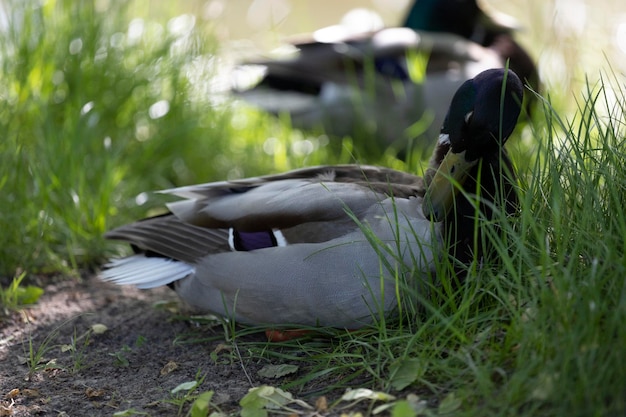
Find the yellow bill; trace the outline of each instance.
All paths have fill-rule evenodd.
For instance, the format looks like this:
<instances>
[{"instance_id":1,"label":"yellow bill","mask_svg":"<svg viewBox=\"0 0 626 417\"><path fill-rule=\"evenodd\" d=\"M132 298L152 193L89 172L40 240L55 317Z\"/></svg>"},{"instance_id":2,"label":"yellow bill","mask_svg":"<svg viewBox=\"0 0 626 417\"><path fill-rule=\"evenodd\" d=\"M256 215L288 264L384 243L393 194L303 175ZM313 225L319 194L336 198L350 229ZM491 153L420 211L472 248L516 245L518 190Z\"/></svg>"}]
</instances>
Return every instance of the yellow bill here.
<instances>
[{"instance_id":1,"label":"yellow bill","mask_svg":"<svg viewBox=\"0 0 626 417\"><path fill-rule=\"evenodd\" d=\"M446 155L433 177L426 191L422 205L423 212L426 217L436 221L443 221L453 205L454 199L456 194L465 180L470 169L478 163L478 159L471 161L465 160L465 151L460 153L454 153L450 150Z\"/></svg>"}]
</instances>

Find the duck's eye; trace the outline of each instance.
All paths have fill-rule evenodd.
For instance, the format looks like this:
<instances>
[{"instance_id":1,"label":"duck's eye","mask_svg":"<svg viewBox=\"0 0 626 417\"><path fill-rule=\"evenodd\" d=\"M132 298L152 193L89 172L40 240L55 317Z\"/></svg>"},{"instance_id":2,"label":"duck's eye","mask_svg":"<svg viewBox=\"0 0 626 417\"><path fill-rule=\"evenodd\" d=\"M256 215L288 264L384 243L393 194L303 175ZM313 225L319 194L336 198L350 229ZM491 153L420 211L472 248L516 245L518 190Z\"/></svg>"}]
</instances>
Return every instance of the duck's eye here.
<instances>
[{"instance_id":1,"label":"duck's eye","mask_svg":"<svg viewBox=\"0 0 626 417\"><path fill-rule=\"evenodd\" d=\"M471 111L467 113L464 118L466 124L469 124L473 116L473 111Z\"/></svg>"}]
</instances>

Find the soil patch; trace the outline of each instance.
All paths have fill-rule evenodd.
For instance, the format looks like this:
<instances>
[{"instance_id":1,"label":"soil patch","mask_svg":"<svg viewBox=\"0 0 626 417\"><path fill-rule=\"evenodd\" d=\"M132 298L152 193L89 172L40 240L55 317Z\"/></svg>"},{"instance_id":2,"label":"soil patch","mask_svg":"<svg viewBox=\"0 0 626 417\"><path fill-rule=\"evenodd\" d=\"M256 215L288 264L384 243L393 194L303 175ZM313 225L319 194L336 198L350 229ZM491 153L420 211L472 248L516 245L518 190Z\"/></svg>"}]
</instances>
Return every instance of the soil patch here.
<instances>
[{"instance_id":1,"label":"soil patch","mask_svg":"<svg viewBox=\"0 0 626 417\"><path fill-rule=\"evenodd\" d=\"M212 403L228 414L240 409L239 402L251 388L265 385L280 386L286 380L264 378L258 374L259 369L273 361L233 351L233 343L226 340L223 326L218 324L213 327L201 325L177 314L180 304L174 292L166 288L144 291L128 287L116 287L92 277L81 280L66 279L47 286L44 295L37 305L13 314L0 323L0 392L2 404L0 415L26 416L35 415L80 416L109 416L117 412L132 409L141 415L162 416L186 415L190 403L183 404L181 413L171 391L182 383L196 380L199 375L206 376L196 392L215 391ZM240 337L244 341L257 341L262 346L266 339L263 332ZM35 371L29 353L44 352ZM92 331L94 325L105 325L107 330L100 334ZM314 405L317 398L314 394L306 396L307 403ZM310 386L308 392L315 392L316 386ZM189 343L194 338L203 340Z\"/></svg>"}]
</instances>

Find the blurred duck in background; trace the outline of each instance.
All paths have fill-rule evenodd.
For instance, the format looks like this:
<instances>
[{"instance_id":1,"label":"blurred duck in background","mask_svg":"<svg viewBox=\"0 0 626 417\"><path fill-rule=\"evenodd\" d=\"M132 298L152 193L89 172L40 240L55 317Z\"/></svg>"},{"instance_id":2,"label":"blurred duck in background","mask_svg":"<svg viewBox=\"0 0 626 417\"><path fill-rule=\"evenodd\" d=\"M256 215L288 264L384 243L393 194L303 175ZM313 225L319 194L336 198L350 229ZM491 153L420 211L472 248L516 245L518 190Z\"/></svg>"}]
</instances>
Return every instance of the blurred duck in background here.
<instances>
[{"instance_id":1,"label":"blurred duck in background","mask_svg":"<svg viewBox=\"0 0 626 417\"><path fill-rule=\"evenodd\" d=\"M352 136L358 145L367 139L375 138L378 144L384 146L396 145L402 153L413 138L427 146L434 143L452 97L462 83L487 69L508 66L537 91L538 79L536 68L531 58L513 38L513 33L518 27L512 17L487 11L474 0L414 0L401 27L388 28L357 34L340 25L328 27L315 32L311 41L293 43L296 52L282 59L257 60L244 63L243 67L252 65L261 66L264 74L254 87L235 87L235 93L248 102L275 115L289 115L293 127L307 130L322 129L328 136Z\"/></svg>"}]
</instances>

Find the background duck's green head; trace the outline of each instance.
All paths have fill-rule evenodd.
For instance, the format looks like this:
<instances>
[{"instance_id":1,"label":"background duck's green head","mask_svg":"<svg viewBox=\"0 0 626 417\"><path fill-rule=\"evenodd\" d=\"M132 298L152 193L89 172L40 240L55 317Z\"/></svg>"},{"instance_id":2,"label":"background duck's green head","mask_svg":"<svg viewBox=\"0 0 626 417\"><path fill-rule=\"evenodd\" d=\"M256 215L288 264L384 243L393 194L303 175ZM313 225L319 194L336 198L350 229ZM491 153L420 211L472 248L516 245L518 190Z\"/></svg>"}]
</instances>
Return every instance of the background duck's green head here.
<instances>
[{"instance_id":1,"label":"background duck's green head","mask_svg":"<svg viewBox=\"0 0 626 417\"><path fill-rule=\"evenodd\" d=\"M420 30L432 32L442 32L455 34L485 45L486 39L490 38L485 31L491 34L498 33L507 33L517 28L517 24L512 24L510 16L505 19L497 18L486 13L479 5L476 0L415 0L408 13L403 25L414 30Z\"/></svg>"},{"instance_id":2,"label":"background duck's green head","mask_svg":"<svg viewBox=\"0 0 626 417\"><path fill-rule=\"evenodd\" d=\"M415 0L404 22L404 26L416 30L453 33L469 39L472 35L477 21L482 14L475 0Z\"/></svg>"}]
</instances>

